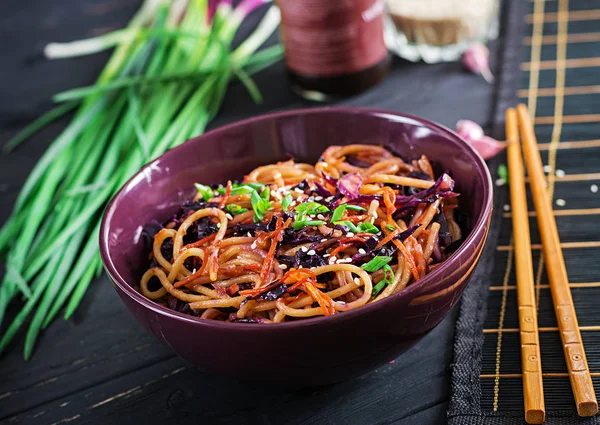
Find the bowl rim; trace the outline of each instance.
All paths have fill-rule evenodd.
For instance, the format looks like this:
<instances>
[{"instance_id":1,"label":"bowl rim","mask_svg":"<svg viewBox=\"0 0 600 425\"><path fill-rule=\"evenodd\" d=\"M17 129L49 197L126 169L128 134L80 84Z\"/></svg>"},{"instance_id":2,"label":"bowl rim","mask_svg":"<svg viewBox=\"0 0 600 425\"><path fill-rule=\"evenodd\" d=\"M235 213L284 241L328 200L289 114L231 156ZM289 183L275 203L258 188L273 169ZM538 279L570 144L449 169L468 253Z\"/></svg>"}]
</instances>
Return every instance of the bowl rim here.
<instances>
[{"instance_id":1,"label":"bowl rim","mask_svg":"<svg viewBox=\"0 0 600 425\"><path fill-rule=\"evenodd\" d=\"M440 278L444 271L453 265L454 261L465 253L479 235L485 233L492 212L493 200L493 187L491 175L485 162L476 150L455 132L442 125L428 119L410 114L377 108L361 107L346 107L327 106L323 107L286 110L259 115L218 127L203 134L188 140L176 147L169 150L145 165L124 184L112 198L103 213L99 234L99 243L101 259L106 273L119 290L140 306L149 309L158 314L174 320L181 320L197 326L205 326L219 330L250 330L262 332L271 332L277 330L325 325L348 320L393 302ZM259 326L249 323L232 323L214 320L205 320L169 309L143 296L120 275L109 254L108 241L108 222L116 209L125 190L137 176L167 156L174 155L188 144L201 142L203 138L233 129L246 126L255 122L269 119L327 113L335 113L377 116L388 119L392 117L409 119L435 128L463 147L465 151L472 156L476 166L483 174L483 186L484 204L481 213L467 238L453 254L440 267L403 290L375 303L370 303L349 311L329 316L317 316L298 321L278 323L274 326Z\"/></svg>"}]
</instances>

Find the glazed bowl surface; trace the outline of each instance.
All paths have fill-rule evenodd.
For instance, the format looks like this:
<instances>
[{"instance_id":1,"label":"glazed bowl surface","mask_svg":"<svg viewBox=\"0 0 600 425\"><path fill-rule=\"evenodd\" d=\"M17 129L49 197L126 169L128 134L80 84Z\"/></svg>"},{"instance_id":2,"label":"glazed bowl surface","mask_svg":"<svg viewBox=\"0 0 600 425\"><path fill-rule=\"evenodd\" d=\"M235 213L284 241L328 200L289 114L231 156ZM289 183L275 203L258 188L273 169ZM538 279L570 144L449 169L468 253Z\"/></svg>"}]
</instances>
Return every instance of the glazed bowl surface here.
<instances>
[{"instance_id":1,"label":"glazed bowl surface","mask_svg":"<svg viewBox=\"0 0 600 425\"><path fill-rule=\"evenodd\" d=\"M140 170L115 196L105 211L100 232L100 249L104 266L119 296L140 323L176 353L201 368L256 382L300 386L329 384L361 375L399 356L435 327L458 301L477 263L487 236L492 206L492 183L487 167L479 155L455 133L426 119L384 110L330 107L281 112L249 119L211 131L169 151ZM203 320L171 310L145 298L138 291L140 277L148 266L148 254L141 239L142 227L153 220L163 221L176 212L184 201L193 197L195 181L210 184L241 178L255 167L293 157L298 161L314 163L327 146L355 143L389 145L405 158L416 158L426 153L438 172L448 171L456 181L455 191L459 192L461 208L468 218L465 242L441 266L400 292L385 299L348 312L287 323L264 325Z\"/></svg>"}]
</instances>

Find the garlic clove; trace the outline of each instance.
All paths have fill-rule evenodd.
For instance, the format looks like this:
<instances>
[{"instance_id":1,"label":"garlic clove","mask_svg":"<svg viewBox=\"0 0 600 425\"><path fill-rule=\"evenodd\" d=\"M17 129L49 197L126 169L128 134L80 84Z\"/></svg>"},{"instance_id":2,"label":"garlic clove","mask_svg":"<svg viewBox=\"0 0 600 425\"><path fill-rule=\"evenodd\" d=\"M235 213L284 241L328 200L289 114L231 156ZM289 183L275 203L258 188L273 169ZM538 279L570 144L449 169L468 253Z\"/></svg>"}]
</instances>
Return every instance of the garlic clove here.
<instances>
[{"instance_id":1,"label":"garlic clove","mask_svg":"<svg viewBox=\"0 0 600 425\"><path fill-rule=\"evenodd\" d=\"M467 140L472 139L479 139L484 136L484 132L481 126L475 122L470 120L459 120L456 125L456 132L462 137Z\"/></svg>"},{"instance_id":2,"label":"garlic clove","mask_svg":"<svg viewBox=\"0 0 600 425\"><path fill-rule=\"evenodd\" d=\"M483 130L479 124L469 120L461 120L457 122L456 129L458 135L464 139L468 143L486 160L491 158L501 151L506 148L506 143L498 141L484 134Z\"/></svg>"},{"instance_id":3,"label":"garlic clove","mask_svg":"<svg viewBox=\"0 0 600 425\"><path fill-rule=\"evenodd\" d=\"M465 68L473 73L482 75L487 82L491 84L494 80L494 77L491 72L489 66L489 51L487 47L480 43L474 43L463 53L462 62Z\"/></svg>"},{"instance_id":4,"label":"garlic clove","mask_svg":"<svg viewBox=\"0 0 600 425\"><path fill-rule=\"evenodd\" d=\"M506 142L500 142L488 136L484 136L483 138L475 140L468 141L471 145L485 160L489 159L493 157L506 148Z\"/></svg>"}]
</instances>

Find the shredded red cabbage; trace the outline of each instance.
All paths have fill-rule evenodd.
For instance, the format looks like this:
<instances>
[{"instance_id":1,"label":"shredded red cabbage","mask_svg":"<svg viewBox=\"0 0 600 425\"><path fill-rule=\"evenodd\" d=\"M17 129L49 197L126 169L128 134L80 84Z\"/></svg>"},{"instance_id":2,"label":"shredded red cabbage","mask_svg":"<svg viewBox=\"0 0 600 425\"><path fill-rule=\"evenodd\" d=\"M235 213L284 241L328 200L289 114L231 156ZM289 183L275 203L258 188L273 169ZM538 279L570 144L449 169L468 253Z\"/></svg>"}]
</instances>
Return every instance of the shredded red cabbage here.
<instances>
[{"instance_id":1,"label":"shredded red cabbage","mask_svg":"<svg viewBox=\"0 0 600 425\"><path fill-rule=\"evenodd\" d=\"M359 191L363 181L363 179L361 175L357 173L348 173L339 179L337 185L337 189L344 195L350 199L356 198L360 195Z\"/></svg>"}]
</instances>

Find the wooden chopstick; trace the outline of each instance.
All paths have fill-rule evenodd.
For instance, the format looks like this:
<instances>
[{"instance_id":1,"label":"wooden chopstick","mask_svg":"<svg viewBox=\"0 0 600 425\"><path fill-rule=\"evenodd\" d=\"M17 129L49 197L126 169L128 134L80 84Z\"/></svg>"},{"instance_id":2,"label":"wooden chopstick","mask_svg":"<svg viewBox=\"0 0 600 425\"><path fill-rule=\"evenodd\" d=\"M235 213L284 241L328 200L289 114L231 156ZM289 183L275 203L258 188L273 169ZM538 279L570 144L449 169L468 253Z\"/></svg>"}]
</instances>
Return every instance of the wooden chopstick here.
<instances>
[{"instance_id":1,"label":"wooden chopstick","mask_svg":"<svg viewBox=\"0 0 600 425\"><path fill-rule=\"evenodd\" d=\"M594 416L598 411L598 405L589 370L570 289L559 237L550 199L547 192L542 163L531 119L527 107L521 103L517 108L521 135L523 143L524 154L534 201L544 257L557 321L578 413L581 416Z\"/></svg>"},{"instance_id":2,"label":"wooden chopstick","mask_svg":"<svg viewBox=\"0 0 600 425\"><path fill-rule=\"evenodd\" d=\"M515 108L509 108L506 112L506 128L507 150L510 186L514 247L520 334L522 372L524 399L525 421L530 424L542 424L545 418L545 409L537 315L529 224L524 173L519 137L518 120Z\"/></svg>"}]
</instances>

